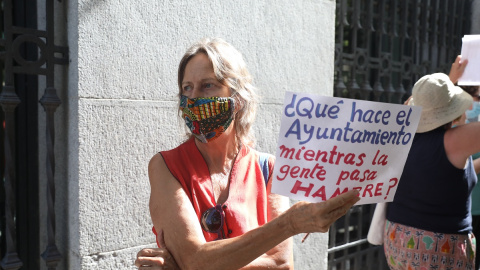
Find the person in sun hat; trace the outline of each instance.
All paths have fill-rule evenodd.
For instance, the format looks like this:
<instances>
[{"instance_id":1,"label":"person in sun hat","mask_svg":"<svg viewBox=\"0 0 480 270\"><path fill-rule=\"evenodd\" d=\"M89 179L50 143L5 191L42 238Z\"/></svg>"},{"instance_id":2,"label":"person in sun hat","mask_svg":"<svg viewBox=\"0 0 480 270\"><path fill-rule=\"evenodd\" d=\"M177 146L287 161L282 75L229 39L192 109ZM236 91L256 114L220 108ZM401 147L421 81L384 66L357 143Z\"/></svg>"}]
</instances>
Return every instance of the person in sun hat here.
<instances>
[{"instance_id":1,"label":"person in sun hat","mask_svg":"<svg viewBox=\"0 0 480 270\"><path fill-rule=\"evenodd\" d=\"M252 147L251 126L255 118L256 104L255 89L241 54L230 43L217 39L201 39L189 48L180 62L178 73L179 103L178 109L190 132L190 138L176 148L158 153L151 158L148 168L151 192L149 207L159 248L146 248L138 252L135 264L140 269L293 269L292 236L299 233L327 232L330 225L345 213L359 200L358 191L351 191L321 203L298 202L289 208L289 198L271 193L272 172L275 157L268 155L265 162L260 161L261 154Z\"/></svg>"},{"instance_id":2,"label":"person in sun hat","mask_svg":"<svg viewBox=\"0 0 480 270\"><path fill-rule=\"evenodd\" d=\"M472 227L470 194L477 181L471 155L480 151L480 141L477 136L480 132L480 123L472 123L452 128L452 122L460 118L472 104L472 97L455 84L468 62L462 62L460 55L452 66L451 76L441 73L437 73L424 76L415 83L408 105L422 107L421 118L393 201L388 204L386 217L387 221L384 232L384 251L390 269L420 269L424 266L428 269L474 269L476 239L472 232Z\"/></svg>"},{"instance_id":3,"label":"person in sun hat","mask_svg":"<svg viewBox=\"0 0 480 270\"><path fill-rule=\"evenodd\" d=\"M422 133L430 131L436 128L452 122L463 115L467 109L469 109L473 101L472 97L461 88L454 85L450 80L448 75L441 73L436 73L429 75L427 75L418 80L412 91L412 98L409 100L408 105L420 106L422 109L421 117L417 129L417 133Z\"/></svg>"},{"instance_id":4,"label":"person in sun hat","mask_svg":"<svg viewBox=\"0 0 480 270\"><path fill-rule=\"evenodd\" d=\"M462 89L471 95L474 101L474 104L471 109L467 110L463 122L459 121L458 125L467 123L478 122L480 114L480 86L476 85L470 85L468 86L460 86ZM473 234L478 237L480 234L480 186L478 183L474 188L471 194L472 208L471 207L472 220ZM474 163L475 170L477 174L477 178L480 178L480 152L473 155L472 156ZM475 262L475 270L480 270L480 256L477 255ZM479 246L477 243L476 254L478 254Z\"/></svg>"}]
</instances>

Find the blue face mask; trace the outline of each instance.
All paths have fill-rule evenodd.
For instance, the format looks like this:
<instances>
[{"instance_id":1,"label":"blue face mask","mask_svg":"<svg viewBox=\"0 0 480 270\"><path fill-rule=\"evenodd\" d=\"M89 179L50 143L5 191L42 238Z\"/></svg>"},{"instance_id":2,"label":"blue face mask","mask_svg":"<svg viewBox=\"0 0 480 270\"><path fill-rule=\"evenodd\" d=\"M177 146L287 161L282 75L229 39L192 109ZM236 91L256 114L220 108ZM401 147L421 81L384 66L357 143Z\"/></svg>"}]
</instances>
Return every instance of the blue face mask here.
<instances>
[{"instance_id":1,"label":"blue face mask","mask_svg":"<svg viewBox=\"0 0 480 270\"><path fill-rule=\"evenodd\" d=\"M468 122L473 122L478 121L478 117L480 114L480 102L473 102L473 106L472 110L467 110L466 113L466 118L469 120L473 120L475 121L470 121Z\"/></svg>"}]
</instances>

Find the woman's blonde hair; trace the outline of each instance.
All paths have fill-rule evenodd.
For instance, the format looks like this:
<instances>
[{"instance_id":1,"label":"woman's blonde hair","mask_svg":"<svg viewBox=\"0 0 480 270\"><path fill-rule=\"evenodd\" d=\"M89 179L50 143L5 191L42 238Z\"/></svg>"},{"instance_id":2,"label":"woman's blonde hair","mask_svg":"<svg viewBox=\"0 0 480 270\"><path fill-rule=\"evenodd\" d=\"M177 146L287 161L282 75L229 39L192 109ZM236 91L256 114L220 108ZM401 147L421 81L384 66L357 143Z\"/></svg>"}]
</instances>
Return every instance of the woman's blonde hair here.
<instances>
[{"instance_id":1,"label":"woman's blonde hair","mask_svg":"<svg viewBox=\"0 0 480 270\"><path fill-rule=\"evenodd\" d=\"M237 136L241 142L248 145L252 145L255 140L251 128L255 119L258 100L256 93L256 89L252 84L252 78L247 68L244 60L242 54L231 45L221 38L204 38L193 44L186 52L180 62L178 70L178 79L179 95L182 95L182 83L187 63L196 55L203 52L209 58L212 63L215 75L219 82L229 87L232 92L232 96L235 100L236 113L235 118L235 125Z\"/></svg>"}]
</instances>

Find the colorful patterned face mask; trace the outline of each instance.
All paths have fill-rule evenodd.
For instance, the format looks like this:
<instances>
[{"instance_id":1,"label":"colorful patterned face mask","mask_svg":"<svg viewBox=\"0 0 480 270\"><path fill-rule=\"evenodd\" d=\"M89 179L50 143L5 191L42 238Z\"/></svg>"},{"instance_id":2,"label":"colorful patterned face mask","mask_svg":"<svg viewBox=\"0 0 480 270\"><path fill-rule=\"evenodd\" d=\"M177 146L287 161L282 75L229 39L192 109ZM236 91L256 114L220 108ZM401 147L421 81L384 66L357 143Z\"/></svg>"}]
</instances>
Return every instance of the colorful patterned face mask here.
<instances>
[{"instance_id":1,"label":"colorful patterned face mask","mask_svg":"<svg viewBox=\"0 0 480 270\"><path fill-rule=\"evenodd\" d=\"M191 131L195 137L204 143L211 141L220 136L229 126L233 120L234 110L234 99L230 97L219 97L197 98L191 99L183 95L182 94L180 101L180 109L187 126Z\"/></svg>"}]
</instances>

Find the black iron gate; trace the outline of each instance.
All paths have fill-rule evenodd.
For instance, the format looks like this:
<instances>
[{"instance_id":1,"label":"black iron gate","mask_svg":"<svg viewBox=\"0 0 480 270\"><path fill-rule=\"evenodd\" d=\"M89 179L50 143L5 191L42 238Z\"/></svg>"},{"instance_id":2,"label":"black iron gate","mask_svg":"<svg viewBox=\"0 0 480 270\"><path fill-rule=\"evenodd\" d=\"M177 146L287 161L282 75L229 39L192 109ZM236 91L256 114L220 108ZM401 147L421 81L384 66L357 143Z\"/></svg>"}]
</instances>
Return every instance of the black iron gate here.
<instances>
[{"instance_id":1,"label":"black iron gate","mask_svg":"<svg viewBox=\"0 0 480 270\"><path fill-rule=\"evenodd\" d=\"M1 36L0 43L0 73L2 84L0 99L1 110L0 115L1 124L0 131L0 210L0 268L5 270L18 269L40 269L41 257L49 269L55 269L57 264L62 258L56 247L55 240L55 215L54 208L55 196L54 173L55 168L54 145L54 113L60 102L54 86L54 65L59 64L63 65L68 64L68 52L66 47L54 46L54 0L46 0L38 3L34 0L1 0L0 27ZM46 142L39 142L38 130L38 116L39 102L45 110ZM37 29L37 5L45 5L45 30ZM38 78L42 74L46 79L45 91L39 101L39 91ZM39 194L39 180L45 176L47 184L47 194ZM47 221L40 220L40 205L46 205ZM39 143L46 144L46 157L38 156ZM39 175L39 159L41 165L46 166L46 176ZM47 245L40 247L40 235L47 235ZM40 222L46 222L47 232L39 232Z\"/></svg>"},{"instance_id":2,"label":"black iron gate","mask_svg":"<svg viewBox=\"0 0 480 270\"><path fill-rule=\"evenodd\" d=\"M334 96L393 103L402 103L410 96L413 83L423 75L435 72L443 72L448 74L452 63L461 50L461 39L465 34L469 34L471 18L471 0L336 0L336 32ZM373 246L366 242L366 237L375 205L356 206L344 217L339 220L331 227L329 235L328 269L388 269L383 252L383 247Z\"/></svg>"}]
</instances>

